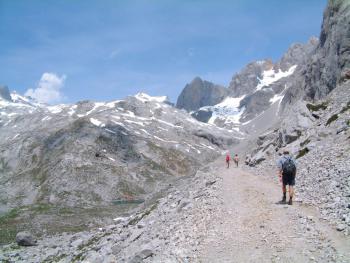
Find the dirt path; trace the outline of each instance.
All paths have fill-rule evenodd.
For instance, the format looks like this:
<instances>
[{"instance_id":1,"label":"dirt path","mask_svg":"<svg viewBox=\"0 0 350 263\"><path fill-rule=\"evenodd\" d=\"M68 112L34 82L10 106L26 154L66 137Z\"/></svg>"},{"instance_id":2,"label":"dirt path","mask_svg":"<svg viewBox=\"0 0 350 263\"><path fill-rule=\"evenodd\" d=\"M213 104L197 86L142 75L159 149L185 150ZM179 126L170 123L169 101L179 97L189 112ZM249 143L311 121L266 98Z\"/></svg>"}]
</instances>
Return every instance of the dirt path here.
<instances>
[{"instance_id":1,"label":"dirt path","mask_svg":"<svg viewBox=\"0 0 350 263\"><path fill-rule=\"evenodd\" d=\"M281 199L281 191L279 186L265 178L259 177L237 168L225 169L221 164L217 171L222 177L222 194L223 204L216 215L216 219L200 253L202 262L350 262L350 239L343 236L324 222L320 221L316 209L296 203L292 206L275 204Z\"/></svg>"}]
</instances>

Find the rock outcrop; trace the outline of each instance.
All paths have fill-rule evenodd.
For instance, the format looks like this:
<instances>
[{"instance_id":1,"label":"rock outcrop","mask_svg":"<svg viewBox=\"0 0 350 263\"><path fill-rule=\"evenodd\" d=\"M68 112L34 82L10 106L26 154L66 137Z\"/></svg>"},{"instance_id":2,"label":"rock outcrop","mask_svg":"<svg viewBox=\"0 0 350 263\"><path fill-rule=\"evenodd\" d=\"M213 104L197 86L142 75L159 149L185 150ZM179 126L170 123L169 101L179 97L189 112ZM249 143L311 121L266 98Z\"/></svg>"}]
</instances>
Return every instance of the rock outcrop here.
<instances>
[{"instance_id":1,"label":"rock outcrop","mask_svg":"<svg viewBox=\"0 0 350 263\"><path fill-rule=\"evenodd\" d=\"M223 87L204 80L198 77L197 77L192 80L192 82L186 85L179 96L177 100L176 107L182 109L189 111L194 111L204 106L214 105L222 101L226 97L228 93L227 89Z\"/></svg>"},{"instance_id":2,"label":"rock outcrop","mask_svg":"<svg viewBox=\"0 0 350 263\"><path fill-rule=\"evenodd\" d=\"M350 28L350 1L330 0L325 11L320 36L320 40L314 54L310 59L304 73L305 77L303 88L305 91L305 97L311 99L315 100L323 98L341 82L350 68L350 36L349 32Z\"/></svg>"},{"instance_id":3,"label":"rock outcrop","mask_svg":"<svg viewBox=\"0 0 350 263\"><path fill-rule=\"evenodd\" d=\"M7 86L0 86L0 99L3 99L7 101L12 101L12 100L9 90Z\"/></svg>"}]
</instances>

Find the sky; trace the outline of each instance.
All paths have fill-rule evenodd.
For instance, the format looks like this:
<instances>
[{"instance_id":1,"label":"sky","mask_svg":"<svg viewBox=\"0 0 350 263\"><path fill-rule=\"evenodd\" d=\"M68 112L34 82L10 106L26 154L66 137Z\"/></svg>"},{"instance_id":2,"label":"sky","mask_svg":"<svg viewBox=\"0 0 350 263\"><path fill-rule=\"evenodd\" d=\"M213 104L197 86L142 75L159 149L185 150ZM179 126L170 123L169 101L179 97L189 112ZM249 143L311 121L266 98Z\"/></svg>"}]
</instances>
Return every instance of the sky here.
<instances>
[{"instance_id":1,"label":"sky","mask_svg":"<svg viewBox=\"0 0 350 263\"><path fill-rule=\"evenodd\" d=\"M64 103L73 103L81 100L106 101L124 98L142 91L154 96L167 95L174 103L184 86L197 76L228 87L231 77L251 61L270 58L274 61L278 60L293 42L305 43L312 36L319 36L326 0L170 0L103 0L99 1L79 0L0 0L0 84L5 85L21 94L25 94L51 104Z\"/></svg>"}]
</instances>

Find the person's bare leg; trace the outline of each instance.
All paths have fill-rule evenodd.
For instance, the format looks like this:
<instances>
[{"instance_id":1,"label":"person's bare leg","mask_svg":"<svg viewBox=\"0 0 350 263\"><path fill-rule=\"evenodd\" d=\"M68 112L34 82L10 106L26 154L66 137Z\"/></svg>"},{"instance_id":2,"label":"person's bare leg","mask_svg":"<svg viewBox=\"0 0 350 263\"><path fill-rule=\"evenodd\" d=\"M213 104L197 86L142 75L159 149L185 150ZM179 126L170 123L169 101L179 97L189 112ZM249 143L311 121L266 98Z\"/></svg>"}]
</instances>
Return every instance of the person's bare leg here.
<instances>
[{"instance_id":1,"label":"person's bare leg","mask_svg":"<svg viewBox=\"0 0 350 263\"><path fill-rule=\"evenodd\" d=\"M286 185L282 184L282 188L283 196L282 202L286 202Z\"/></svg>"},{"instance_id":2,"label":"person's bare leg","mask_svg":"<svg viewBox=\"0 0 350 263\"><path fill-rule=\"evenodd\" d=\"M292 185L289 185L289 199L290 197L289 202L290 206L292 203L293 196L294 194L294 190Z\"/></svg>"}]
</instances>

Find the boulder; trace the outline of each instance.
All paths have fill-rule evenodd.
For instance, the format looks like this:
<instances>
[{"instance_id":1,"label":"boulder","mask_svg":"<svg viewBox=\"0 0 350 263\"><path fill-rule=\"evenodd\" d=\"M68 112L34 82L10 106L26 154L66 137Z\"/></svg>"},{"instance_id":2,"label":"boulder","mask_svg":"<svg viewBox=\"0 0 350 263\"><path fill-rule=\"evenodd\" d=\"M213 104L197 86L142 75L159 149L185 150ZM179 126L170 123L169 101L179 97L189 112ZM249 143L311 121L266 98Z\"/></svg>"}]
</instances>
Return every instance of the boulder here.
<instances>
[{"instance_id":1,"label":"boulder","mask_svg":"<svg viewBox=\"0 0 350 263\"><path fill-rule=\"evenodd\" d=\"M37 241L36 241L31 233L26 231L21 232L17 233L16 237L16 241L18 245L23 246L33 246L37 245Z\"/></svg>"}]
</instances>

